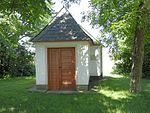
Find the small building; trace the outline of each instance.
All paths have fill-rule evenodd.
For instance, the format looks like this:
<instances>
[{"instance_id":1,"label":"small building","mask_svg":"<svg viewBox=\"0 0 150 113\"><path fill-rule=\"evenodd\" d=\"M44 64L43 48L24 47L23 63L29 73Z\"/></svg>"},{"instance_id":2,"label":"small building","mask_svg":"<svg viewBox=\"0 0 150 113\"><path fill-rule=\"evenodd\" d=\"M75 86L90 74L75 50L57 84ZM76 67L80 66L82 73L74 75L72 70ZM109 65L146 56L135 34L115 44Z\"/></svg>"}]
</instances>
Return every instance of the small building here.
<instances>
[{"instance_id":1,"label":"small building","mask_svg":"<svg viewBox=\"0 0 150 113\"><path fill-rule=\"evenodd\" d=\"M35 45L35 53L36 59L35 57L36 69L36 88L38 89L55 90L88 90L89 81L90 77L100 77L102 74L102 49L101 47L96 41L83 27L79 25L68 11L66 11L61 15L59 16L57 15L50 24L49 24L37 35L33 38L31 40Z\"/></svg>"}]
</instances>

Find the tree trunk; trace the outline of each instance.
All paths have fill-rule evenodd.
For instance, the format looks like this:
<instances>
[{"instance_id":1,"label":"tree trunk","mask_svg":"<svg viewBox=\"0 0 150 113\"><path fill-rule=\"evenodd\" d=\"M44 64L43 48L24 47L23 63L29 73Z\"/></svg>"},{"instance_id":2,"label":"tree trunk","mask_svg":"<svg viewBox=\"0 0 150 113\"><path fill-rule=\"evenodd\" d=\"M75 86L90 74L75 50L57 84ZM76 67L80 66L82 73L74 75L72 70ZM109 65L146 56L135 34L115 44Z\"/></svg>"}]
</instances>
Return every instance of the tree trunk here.
<instances>
[{"instance_id":1,"label":"tree trunk","mask_svg":"<svg viewBox=\"0 0 150 113\"><path fill-rule=\"evenodd\" d=\"M144 53L144 34L145 28L144 24L139 24L143 21L140 19L143 17L143 12L144 4L142 1L141 4L139 6L139 12L141 13L138 13L137 23L135 32L135 36L133 48L132 64L131 74L130 87L130 92L134 92L137 93L141 91L140 78L141 80L142 72L143 59ZM140 18L138 17L142 17Z\"/></svg>"},{"instance_id":2,"label":"tree trunk","mask_svg":"<svg viewBox=\"0 0 150 113\"><path fill-rule=\"evenodd\" d=\"M144 28L137 28L134 43L133 57L132 60L133 60L131 72L131 76L130 87L130 91L133 92L140 92L141 90L140 79L142 75L142 67L143 63L144 47Z\"/></svg>"}]
</instances>

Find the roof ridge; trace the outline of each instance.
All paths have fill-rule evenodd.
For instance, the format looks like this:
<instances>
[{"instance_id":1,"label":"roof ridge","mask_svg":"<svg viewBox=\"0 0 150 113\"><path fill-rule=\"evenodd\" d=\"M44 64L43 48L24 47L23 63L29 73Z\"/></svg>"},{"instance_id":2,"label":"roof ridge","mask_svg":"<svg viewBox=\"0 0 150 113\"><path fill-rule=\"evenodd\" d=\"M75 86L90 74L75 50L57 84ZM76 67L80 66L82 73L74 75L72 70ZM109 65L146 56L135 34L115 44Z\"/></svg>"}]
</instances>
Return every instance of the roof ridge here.
<instances>
[{"instance_id":1,"label":"roof ridge","mask_svg":"<svg viewBox=\"0 0 150 113\"><path fill-rule=\"evenodd\" d=\"M91 39L92 42L94 43L96 41L98 42L98 40L73 18L72 14L67 10L77 24L79 25L80 28L81 28L81 30ZM91 38L91 37L93 37ZM92 38L94 38L92 39ZM93 40L93 39L95 39ZM94 41L94 40L96 40ZM100 44L102 44L100 43Z\"/></svg>"},{"instance_id":2,"label":"roof ridge","mask_svg":"<svg viewBox=\"0 0 150 113\"><path fill-rule=\"evenodd\" d=\"M99 42L100 40L97 39L97 38L95 38L91 33L88 32L86 29L79 24L80 27L81 27L81 29L83 29L83 32L86 32L87 35L91 35L89 37L92 39L93 42L95 42L96 41L98 44L103 45ZM91 38L91 37L93 37ZM92 38L94 38L92 39ZM93 40L93 39L95 39ZM95 41L94 41L95 40Z\"/></svg>"}]
</instances>

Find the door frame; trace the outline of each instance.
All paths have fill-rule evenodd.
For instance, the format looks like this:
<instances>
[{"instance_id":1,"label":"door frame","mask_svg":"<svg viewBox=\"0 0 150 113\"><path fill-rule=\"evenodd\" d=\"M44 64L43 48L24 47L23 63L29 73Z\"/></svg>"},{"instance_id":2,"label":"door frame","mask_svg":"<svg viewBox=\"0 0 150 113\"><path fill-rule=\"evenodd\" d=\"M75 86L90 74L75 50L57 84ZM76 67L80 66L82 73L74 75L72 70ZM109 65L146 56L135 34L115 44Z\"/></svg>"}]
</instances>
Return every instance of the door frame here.
<instances>
[{"instance_id":1,"label":"door frame","mask_svg":"<svg viewBox=\"0 0 150 113\"><path fill-rule=\"evenodd\" d=\"M75 84L74 82L75 88L75 89L71 89L74 90L76 90L76 52L76 47L48 47L47 50L47 82L48 84L47 83L48 87L48 91L49 89L49 80L50 78L49 73L50 75L49 68L49 53L48 55L49 51L48 50L51 49L61 49L64 48L62 49L69 48L73 48L74 50L74 63L75 61L74 66L74 80ZM60 88L58 91L61 90ZM61 76L60 77L61 79ZM60 82L59 83L60 85Z\"/></svg>"}]
</instances>

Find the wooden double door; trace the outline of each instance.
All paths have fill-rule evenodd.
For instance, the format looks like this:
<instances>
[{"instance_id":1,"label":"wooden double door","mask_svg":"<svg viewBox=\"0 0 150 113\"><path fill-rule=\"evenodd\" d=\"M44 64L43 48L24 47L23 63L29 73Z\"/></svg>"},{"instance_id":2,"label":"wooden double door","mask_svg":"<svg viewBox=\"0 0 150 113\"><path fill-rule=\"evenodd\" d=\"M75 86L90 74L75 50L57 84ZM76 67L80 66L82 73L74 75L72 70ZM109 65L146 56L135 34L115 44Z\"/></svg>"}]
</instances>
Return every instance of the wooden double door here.
<instances>
[{"instance_id":1,"label":"wooden double door","mask_svg":"<svg viewBox=\"0 0 150 113\"><path fill-rule=\"evenodd\" d=\"M71 47L72 48L48 48L48 89L51 90L75 90L75 85L76 87L75 80L75 48Z\"/></svg>"}]
</instances>

